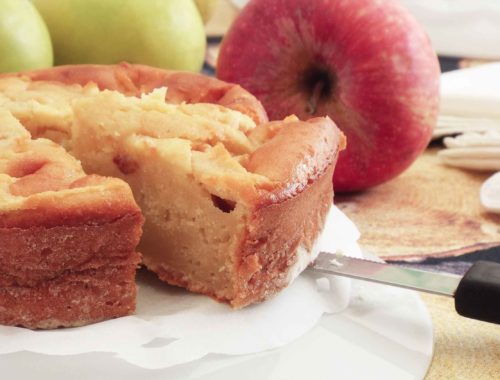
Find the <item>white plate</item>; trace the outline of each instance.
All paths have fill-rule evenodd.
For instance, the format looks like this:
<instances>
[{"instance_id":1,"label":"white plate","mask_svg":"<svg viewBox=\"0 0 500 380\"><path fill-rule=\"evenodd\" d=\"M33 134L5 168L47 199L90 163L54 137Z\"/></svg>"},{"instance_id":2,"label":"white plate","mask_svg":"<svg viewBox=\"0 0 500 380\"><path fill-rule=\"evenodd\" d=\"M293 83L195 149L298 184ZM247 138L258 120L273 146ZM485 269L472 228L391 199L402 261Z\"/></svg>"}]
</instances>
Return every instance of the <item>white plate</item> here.
<instances>
[{"instance_id":1,"label":"white plate","mask_svg":"<svg viewBox=\"0 0 500 380\"><path fill-rule=\"evenodd\" d=\"M309 380L324 379L420 379L424 377L431 362L433 343L431 319L422 301L415 292L373 284L355 282L352 300L348 309L339 314L325 315L317 326L296 341L282 348L251 355L237 356L210 355L201 360L163 370L148 370L137 367L114 357L108 353L97 353L67 356L51 356L25 352L0 356L1 378L10 379L97 379L180 379L213 380L255 379L284 380L305 379Z\"/></svg>"}]
</instances>

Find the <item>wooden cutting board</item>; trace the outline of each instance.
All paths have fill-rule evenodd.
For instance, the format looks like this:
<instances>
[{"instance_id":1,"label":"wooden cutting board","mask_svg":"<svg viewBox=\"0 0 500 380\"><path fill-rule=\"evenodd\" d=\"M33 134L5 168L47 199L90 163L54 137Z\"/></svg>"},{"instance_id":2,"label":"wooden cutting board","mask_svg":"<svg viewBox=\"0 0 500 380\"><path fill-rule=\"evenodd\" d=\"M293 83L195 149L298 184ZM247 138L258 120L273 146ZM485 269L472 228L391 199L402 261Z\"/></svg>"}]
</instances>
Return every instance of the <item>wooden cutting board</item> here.
<instances>
[{"instance_id":1,"label":"wooden cutting board","mask_svg":"<svg viewBox=\"0 0 500 380\"><path fill-rule=\"evenodd\" d=\"M444 166L436 155L438 148L430 148L404 173L394 180L364 192L350 195L336 195L335 202L354 222L361 232L361 244L363 248L377 255L394 260L419 260L425 257L439 257L454 256L473 251L479 248L500 245L500 214L487 213L481 206L479 199L479 187L491 173L472 172Z\"/></svg>"}]
</instances>

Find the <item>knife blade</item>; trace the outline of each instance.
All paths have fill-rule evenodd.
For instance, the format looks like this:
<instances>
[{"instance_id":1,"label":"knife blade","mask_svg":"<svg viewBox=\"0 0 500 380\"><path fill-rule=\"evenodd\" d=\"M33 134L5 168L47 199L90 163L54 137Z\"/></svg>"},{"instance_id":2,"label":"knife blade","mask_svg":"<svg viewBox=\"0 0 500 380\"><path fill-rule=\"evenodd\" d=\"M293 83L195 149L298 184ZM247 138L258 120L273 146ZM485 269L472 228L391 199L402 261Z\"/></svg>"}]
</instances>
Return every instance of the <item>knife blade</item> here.
<instances>
[{"instance_id":1,"label":"knife blade","mask_svg":"<svg viewBox=\"0 0 500 380\"><path fill-rule=\"evenodd\" d=\"M463 277L447 273L432 272L409 268L342 255L325 252L320 252L315 262L309 265L308 269L319 273L338 275L420 291L447 296L455 298L455 308L460 315L470 318L500 324L500 264L486 261L476 261Z\"/></svg>"}]
</instances>

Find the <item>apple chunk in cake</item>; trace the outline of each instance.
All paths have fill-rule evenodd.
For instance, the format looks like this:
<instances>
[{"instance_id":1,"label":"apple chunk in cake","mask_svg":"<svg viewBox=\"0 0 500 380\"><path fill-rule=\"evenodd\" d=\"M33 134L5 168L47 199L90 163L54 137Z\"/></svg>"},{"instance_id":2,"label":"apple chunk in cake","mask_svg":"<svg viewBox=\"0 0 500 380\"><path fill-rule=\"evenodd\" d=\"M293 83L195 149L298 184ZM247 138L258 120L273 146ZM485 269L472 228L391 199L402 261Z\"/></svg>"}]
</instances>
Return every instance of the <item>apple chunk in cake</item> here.
<instances>
[{"instance_id":1,"label":"apple chunk in cake","mask_svg":"<svg viewBox=\"0 0 500 380\"><path fill-rule=\"evenodd\" d=\"M0 107L10 111L29 131L33 138L45 137L66 147L70 138L73 115L71 105L73 101L78 98L98 93L99 91L96 85L91 83L85 86L75 85L61 85L60 83L43 81L38 82L22 77L6 77L0 79Z\"/></svg>"}]
</instances>

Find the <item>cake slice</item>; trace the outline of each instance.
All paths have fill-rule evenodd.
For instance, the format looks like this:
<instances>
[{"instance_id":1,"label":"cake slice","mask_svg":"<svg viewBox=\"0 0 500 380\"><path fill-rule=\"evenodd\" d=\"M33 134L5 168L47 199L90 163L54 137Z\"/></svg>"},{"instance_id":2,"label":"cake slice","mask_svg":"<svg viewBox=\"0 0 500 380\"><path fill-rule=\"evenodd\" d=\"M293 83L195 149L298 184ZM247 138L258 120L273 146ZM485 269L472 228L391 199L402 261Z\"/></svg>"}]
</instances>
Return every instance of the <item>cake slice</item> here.
<instances>
[{"instance_id":1,"label":"cake slice","mask_svg":"<svg viewBox=\"0 0 500 380\"><path fill-rule=\"evenodd\" d=\"M332 175L338 152L344 145L344 137L329 118L318 118L303 122L291 117L283 121L256 125L251 118L237 111L213 104L165 104L164 88L139 98L126 96L111 90L73 102L74 119L72 132L71 151L83 164L86 171L124 179L130 186L146 220L140 247L146 266L166 282L208 295L238 308L264 300L286 286L316 255L314 245L323 228L324 220L333 200Z\"/></svg>"},{"instance_id":2,"label":"cake slice","mask_svg":"<svg viewBox=\"0 0 500 380\"><path fill-rule=\"evenodd\" d=\"M0 107L0 324L22 326L30 328L53 328L65 326L78 326L134 313L136 291L135 274L140 258L135 249L140 237L143 219L127 184L120 180L92 175L85 175L79 162L54 142L44 139L32 140L30 135L10 113Z\"/></svg>"}]
</instances>

